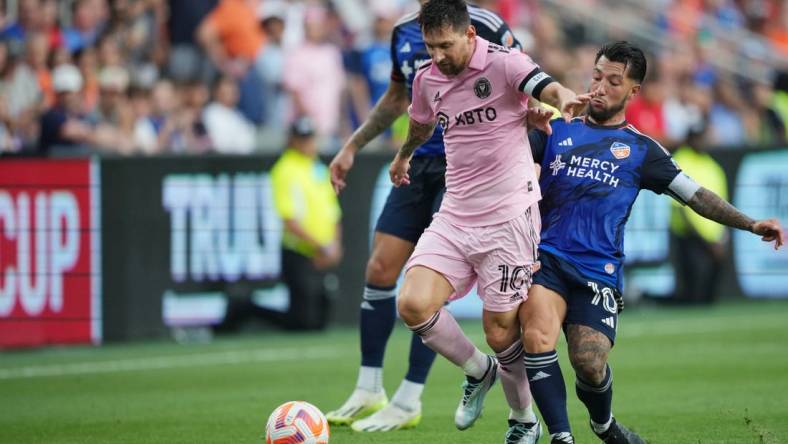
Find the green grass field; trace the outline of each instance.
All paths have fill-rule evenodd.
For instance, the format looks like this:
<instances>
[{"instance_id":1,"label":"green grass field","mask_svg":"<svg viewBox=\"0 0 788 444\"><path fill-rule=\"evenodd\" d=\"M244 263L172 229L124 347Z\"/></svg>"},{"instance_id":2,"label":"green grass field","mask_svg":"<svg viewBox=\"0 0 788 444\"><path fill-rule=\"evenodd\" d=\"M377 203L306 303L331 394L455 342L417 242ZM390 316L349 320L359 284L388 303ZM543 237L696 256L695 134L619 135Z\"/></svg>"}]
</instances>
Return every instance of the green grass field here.
<instances>
[{"instance_id":1,"label":"green grass field","mask_svg":"<svg viewBox=\"0 0 788 444\"><path fill-rule=\"evenodd\" d=\"M325 411L340 405L355 383L359 355L356 329L336 329L320 334L291 334L267 333L254 336L221 338L208 345L141 344L0 353L0 443L260 443L267 415L281 402L297 399L309 400ZM788 443L788 302L729 303L711 308L677 309L653 308L625 311L611 360L614 371L614 412L621 422L639 431L651 443ZM483 417L468 432L454 430L452 414L460 395L461 372L438 357L425 393L423 422L416 430L379 434L357 434L346 428L332 428L331 443L501 443L504 431L507 408L499 385L488 396ZM409 333L398 325L389 346L385 370L387 391L391 395L405 373ZM586 412L574 395L572 370L565 359L561 362L568 381L571 419L578 443L597 443L587 425ZM478 322L464 322L463 327L478 344L484 344Z\"/></svg>"}]
</instances>

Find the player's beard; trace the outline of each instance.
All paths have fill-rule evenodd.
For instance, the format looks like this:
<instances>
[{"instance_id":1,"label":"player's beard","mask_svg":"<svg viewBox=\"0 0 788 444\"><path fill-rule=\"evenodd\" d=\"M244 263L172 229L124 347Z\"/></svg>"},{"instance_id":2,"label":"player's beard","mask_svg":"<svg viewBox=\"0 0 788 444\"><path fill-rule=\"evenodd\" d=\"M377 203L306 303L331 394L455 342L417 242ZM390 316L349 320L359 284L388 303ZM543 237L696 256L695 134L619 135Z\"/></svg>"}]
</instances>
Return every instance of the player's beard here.
<instances>
[{"instance_id":1,"label":"player's beard","mask_svg":"<svg viewBox=\"0 0 788 444\"><path fill-rule=\"evenodd\" d=\"M622 101L617 104L607 107L601 110L596 109L589 104L587 110L588 115L593 119L593 121L599 124L604 124L625 108L629 96L622 98Z\"/></svg>"},{"instance_id":2,"label":"player's beard","mask_svg":"<svg viewBox=\"0 0 788 444\"><path fill-rule=\"evenodd\" d=\"M451 63L447 63L445 64L439 64L437 65L440 72L444 75L448 77L452 77L458 75L462 70L462 66L458 65L455 65Z\"/></svg>"}]
</instances>

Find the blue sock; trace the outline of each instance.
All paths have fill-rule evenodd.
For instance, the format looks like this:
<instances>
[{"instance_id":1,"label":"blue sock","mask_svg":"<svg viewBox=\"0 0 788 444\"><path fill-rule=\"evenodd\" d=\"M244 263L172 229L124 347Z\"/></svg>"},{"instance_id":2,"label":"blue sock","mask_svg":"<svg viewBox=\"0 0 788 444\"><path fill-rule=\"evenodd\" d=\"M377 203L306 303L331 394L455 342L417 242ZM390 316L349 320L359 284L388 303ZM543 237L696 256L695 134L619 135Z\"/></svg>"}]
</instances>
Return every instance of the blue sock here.
<instances>
[{"instance_id":1,"label":"blue sock","mask_svg":"<svg viewBox=\"0 0 788 444\"><path fill-rule=\"evenodd\" d=\"M557 352L553 350L545 353L525 353L524 361L532 395L551 434L564 432L571 433L568 417L566 401L567 397L565 384L559 364Z\"/></svg>"},{"instance_id":2,"label":"blue sock","mask_svg":"<svg viewBox=\"0 0 788 444\"><path fill-rule=\"evenodd\" d=\"M612 413L611 409L612 403L612 373L610 367L606 365L606 373L604 379L600 385L596 386L583 381L578 377L576 380L576 392L578 397L585 405L593 422L599 424L605 424L610 420Z\"/></svg>"},{"instance_id":3,"label":"blue sock","mask_svg":"<svg viewBox=\"0 0 788 444\"><path fill-rule=\"evenodd\" d=\"M361 305L360 325L362 366L375 367L382 367L386 345L392 331L396 317L395 286L385 288L377 287L367 284L364 290L364 299Z\"/></svg>"},{"instance_id":4,"label":"blue sock","mask_svg":"<svg viewBox=\"0 0 788 444\"><path fill-rule=\"evenodd\" d=\"M422 341L420 336L414 333L412 335L409 362L409 367L405 379L415 383L424 384L436 356L436 352L427 347Z\"/></svg>"}]
</instances>

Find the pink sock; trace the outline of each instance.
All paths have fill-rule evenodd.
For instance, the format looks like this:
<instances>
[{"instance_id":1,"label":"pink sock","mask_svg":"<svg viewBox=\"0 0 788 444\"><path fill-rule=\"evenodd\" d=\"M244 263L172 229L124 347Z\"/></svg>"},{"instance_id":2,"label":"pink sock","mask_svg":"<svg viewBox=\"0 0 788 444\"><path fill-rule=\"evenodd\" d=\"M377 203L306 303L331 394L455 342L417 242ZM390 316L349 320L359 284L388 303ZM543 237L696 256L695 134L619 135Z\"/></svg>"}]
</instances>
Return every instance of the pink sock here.
<instances>
[{"instance_id":1,"label":"pink sock","mask_svg":"<svg viewBox=\"0 0 788 444\"><path fill-rule=\"evenodd\" d=\"M427 321L419 325L413 326L408 326L410 329L420 336L424 344L459 367L462 367L474 354L476 347L469 341L452 315L444 307Z\"/></svg>"},{"instance_id":2,"label":"pink sock","mask_svg":"<svg viewBox=\"0 0 788 444\"><path fill-rule=\"evenodd\" d=\"M526 373L526 369L523 360L523 347L522 342L518 340L504 351L496 354L500 365L499 370L499 375L506 399L510 407L514 410L521 410L531 406L531 396Z\"/></svg>"}]
</instances>

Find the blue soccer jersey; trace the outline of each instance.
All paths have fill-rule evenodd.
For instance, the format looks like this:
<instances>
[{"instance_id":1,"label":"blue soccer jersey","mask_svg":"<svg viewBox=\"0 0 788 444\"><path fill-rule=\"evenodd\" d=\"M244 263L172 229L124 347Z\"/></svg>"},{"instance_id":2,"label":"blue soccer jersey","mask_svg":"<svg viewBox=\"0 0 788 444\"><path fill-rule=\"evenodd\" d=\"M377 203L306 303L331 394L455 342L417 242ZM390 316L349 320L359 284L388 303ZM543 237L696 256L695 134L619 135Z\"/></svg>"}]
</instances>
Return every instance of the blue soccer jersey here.
<instances>
[{"instance_id":1,"label":"blue soccer jersey","mask_svg":"<svg viewBox=\"0 0 788 444\"><path fill-rule=\"evenodd\" d=\"M550 136L539 130L530 131L529 137L535 161L541 165L540 185L543 197L540 204L542 227L540 248L570 262L583 274L622 290L622 268L624 260L624 227L640 189L647 189L659 194L666 193L673 194L669 187L680 171L666 150L653 140L626 123L618 126L598 126L579 117L568 123L561 119L551 121L552 132Z\"/></svg>"},{"instance_id":2,"label":"blue soccer jersey","mask_svg":"<svg viewBox=\"0 0 788 444\"><path fill-rule=\"evenodd\" d=\"M417 12L405 16L398 21L392 33L390 53L392 65L391 81L406 83L410 98L412 94L412 84L418 68L430 59L422 36ZM499 43L504 46L521 49L520 43L516 40L507 24L496 14L473 5L467 5L472 24L479 36L494 43ZM439 125L436 129L430 140L425 143L414 152L414 156L444 156L443 132Z\"/></svg>"}]
</instances>

